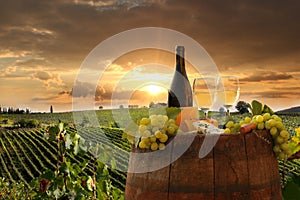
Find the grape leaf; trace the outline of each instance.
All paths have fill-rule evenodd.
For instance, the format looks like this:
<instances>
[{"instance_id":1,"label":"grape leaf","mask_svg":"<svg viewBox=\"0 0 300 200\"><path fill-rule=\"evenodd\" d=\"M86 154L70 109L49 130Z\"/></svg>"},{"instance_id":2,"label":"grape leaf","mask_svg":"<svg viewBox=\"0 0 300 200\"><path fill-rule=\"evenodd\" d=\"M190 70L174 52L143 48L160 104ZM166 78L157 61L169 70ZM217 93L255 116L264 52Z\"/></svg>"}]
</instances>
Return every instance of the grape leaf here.
<instances>
[{"instance_id":1,"label":"grape leaf","mask_svg":"<svg viewBox=\"0 0 300 200\"><path fill-rule=\"evenodd\" d=\"M282 191L283 197L284 200L298 200L300 195L300 178L298 177L293 176L287 183L285 187Z\"/></svg>"},{"instance_id":2,"label":"grape leaf","mask_svg":"<svg viewBox=\"0 0 300 200\"><path fill-rule=\"evenodd\" d=\"M73 152L76 156L80 151L80 147L78 143L78 141L74 141L76 142L73 142L73 146L74 144L73 148Z\"/></svg>"},{"instance_id":3,"label":"grape leaf","mask_svg":"<svg viewBox=\"0 0 300 200\"><path fill-rule=\"evenodd\" d=\"M59 132L59 128L57 126L53 126L48 129L49 131L49 138L52 142L53 141L55 140L57 135Z\"/></svg>"},{"instance_id":4,"label":"grape leaf","mask_svg":"<svg viewBox=\"0 0 300 200\"><path fill-rule=\"evenodd\" d=\"M42 174L40 178L44 178L49 180L53 180L55 177L55 173L51 170L50 169L48 170Z\"/></svg>"},{"instance_id":5,"label":"grape leaf","mask_svg":"<svg viewBox=\"0 0 300 200\"><path fill-rule=\"evenodd\" d=\"M251 107L253 117L254 115L258 115L262 114L263 108L263 104L257 101L258 100L253 100L251 104L252 105Z\"/></svg>"},{"instance_id":6,"label":"grape leaf","mask_svg":"<svg viewBox=\"0 0 300 200\"><path fill-rule=\"evenodd\" d=\"M263 113L270 113L272 116L274 113L274 112L269 106L265 105L263 107Z\"/></svg>"},{"instance_id":7,"label":"grape leaf","mask_svg":"<svg viewBox=\"0 0 300 200\"><path fill-rule=\"evenodd\" d=\"M79 139L79 146L81 151L86 152L87 152L88 149L86 148L88 148L85 142L85 139L81 137Z\"/></svg>"},{"instance_id":8,"label":"grape leaf","mask_svg":"<svg viewBox=\"0 0 300 200\"><path fill-rule=\"evenodd\" d=\"M70 134L67 134L65 138L66 139L65 146L66 144L66 149L70 149L72 144L72 140L70 136Z\"/></svg>"}]
</instances>

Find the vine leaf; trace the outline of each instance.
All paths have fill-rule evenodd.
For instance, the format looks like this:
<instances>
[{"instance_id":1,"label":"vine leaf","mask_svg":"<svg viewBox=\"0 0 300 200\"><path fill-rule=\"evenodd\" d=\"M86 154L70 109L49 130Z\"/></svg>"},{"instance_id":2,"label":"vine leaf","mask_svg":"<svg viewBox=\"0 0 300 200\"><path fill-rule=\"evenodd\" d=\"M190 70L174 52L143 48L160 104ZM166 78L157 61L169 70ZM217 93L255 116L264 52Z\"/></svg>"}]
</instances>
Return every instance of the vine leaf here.
<instances>
[{"instance_id":1,"label":"vine leaf","mask_svg":"<svg viewBox=\"0 0 300 200\"><path fill-rule=\"evenodd\" d=\"M274 112L269 106L265 105L263 107L263 113L270 113L272 116L274 113Z\"/></svg>"},{"instance_id":2,"label":"vine leaf","mask_svg":"<svg viewBox=\"0 0 300 200\"><path fill-rule=\"evenodd\" d=\"M251 104L252 115L255 116L253 115L258 115L262 114L263 108L263 104L257 101L258 100L253 100Z\"/></svg>"},{"instance_id":3,"label":"vine leaf","mask_svg":"<svg viewBox=\"0 0 300 200\"><path fill-rule=\"evenodd\" d=\"M66 149L70 149L72 144L72 140L70 136L70 134L67 134L65 138L66 140L65 144L66 148Z\"/></svg>"}]
</instances>

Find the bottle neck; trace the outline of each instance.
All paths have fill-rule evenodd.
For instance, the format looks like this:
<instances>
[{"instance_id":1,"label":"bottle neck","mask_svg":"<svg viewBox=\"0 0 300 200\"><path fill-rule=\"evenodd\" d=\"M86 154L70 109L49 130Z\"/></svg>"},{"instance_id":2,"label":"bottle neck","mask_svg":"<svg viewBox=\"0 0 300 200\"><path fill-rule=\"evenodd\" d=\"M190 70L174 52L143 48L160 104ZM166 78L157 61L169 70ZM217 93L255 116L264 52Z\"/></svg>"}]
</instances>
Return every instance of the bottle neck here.
<instances>
[{"instance_id":1,"label":"bottle neck","mask_svg":"<svg viewBox=\"0 0 300 200\"><path fill-rule=\"evenodd\" d=\"M181 52L177 52L176 55L176 71L185 76L186 77L185 61L184 55L184 51L179 51Z\"/></svg>"}]
</instances>

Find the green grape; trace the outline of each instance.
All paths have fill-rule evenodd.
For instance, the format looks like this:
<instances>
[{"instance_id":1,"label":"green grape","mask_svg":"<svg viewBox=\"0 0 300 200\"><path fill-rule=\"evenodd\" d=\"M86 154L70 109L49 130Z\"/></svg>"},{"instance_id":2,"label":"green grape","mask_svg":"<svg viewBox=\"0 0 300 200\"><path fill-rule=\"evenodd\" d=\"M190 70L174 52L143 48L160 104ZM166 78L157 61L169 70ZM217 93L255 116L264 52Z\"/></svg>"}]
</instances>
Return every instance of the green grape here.
<instances>
[{"instance_id":1,"label":"green grape","mask_svg":"<svg viewBox=\"0 0 300 200\"><path fill-rule=\"evenodd\" d=\"M230 134L231 132L232 131L228 128L227 128L225 129L224 130L224 134Z\"/></svg>"},{"instance_id":2,"label":"green grape","mask_svg":"<svg viewBox=\"0 0 300 200\"><path fill-rule=\"evenodd\" d=\"M272 116L272 117L275 121L279 121L282 122L282 120L279 116L275 115Z\"/></svg>"},{"instance_id":3,"label":"green grape","mask_svg":"<svg viewBox=\"0 0 300 200\"><path fill-rule=\"evenodd\" d=\"M152 130L153 134L154 133L160 129L157 127L153 127Z\"/></svg>"},{"instance_id":4,"label":"green grape","mask_svg":"<svg viewBox=\"0 0 300 200\"><path fill-rule=\"evenodd\" d=\"M240 127L241 126L245 124L247 124L247 122L243 120L239 121L239 123ZM249 123L251 121L250 119Z\"/></svg>"},{"instance_id":5,"label":"green grape","mask_svg":"<svg viewBox=\"0 0 300 200\"><path fill-rule=\"evenodd\" d=\"M264 121L266 121L270 119L271 117L270 113L264 113L263 115Z\"/></svg>"},{"instance_id":6,"label":"green grape","mask_svg":"<svg viewBox=\"0 0 300 200\"><path fill-rule=\"evenodd\" d=\"M165 144L161 143L160 142L158 146L159 150L164 150L165 148Z\"/></svg>"},{"instance_id":7,"label":"green grape","mask_svg":"<svg viewBox=\"0 0 300 200\"><path fill-rule=\"evenodd\" d=\"M156 136L151 136L150 138L150 142L154 143L155 141L156 143L156 138L157 140Z\"/></svg>"},{"instance_id":8,"label":"green grape","mask_svg":"<svg viewBox=\"0 0 300 200\"><path fill-rule=\"evenodd\" d=\"M162 137L160 138L159 139L161 143L165 143L168 139L168 136L166 134L162 134Z\"/></svg>"},{"instance_id":9,"label":"green grape","mask_svg":"<svg viewBox=\"0 0 300 200\"><path fill-rule=\"evenodd\" d=\"M142 118L140 121L140 125L147 125L152 121L148 118Z\"/></svg>"},{"instance_id":10,"label":"green grape","mask_svg":"<svg viewBox=\"0 0 300 200\"><path fill-rule=\"evenodd\" d=\"M276 125L276 121L273 119L269 119L268 122L270 127L275 127Z\"/></svg>"},{"instance_id":11,"label":"green grape","mask_svg":"<svg viewBox=\"0 0 300 200\"><path fill-rule=\"evenodd\" d=\"M257 129L262 130L266 127L264 127L264 122L259 122L257 125Z\"/></svg>"},{"instance_id":12,"label":"green grape","mask_svg":"<svg viewBox=\"0 0 300 200\"><path fill-rule=\"evenodd\" d=\"M163 115L163 118L165 122L169 122L167 121L169 120L167 115Z\"/></svg>"},{"instance_id":13,"label":"green grape","mask_svg":"<svg viewBox=\"0 0 300 200\"><path fill-rule=\"evenodd\" d=\"M159 139L162 137L163 133L162 132L158 130L158 131L155 132L155 137Z\"/></svg>"},{"instance_id":14,"label":"green grape","mask_svg":"<svg viewBox=\"0 0 300 200\"><path fill-rule=\"evenodd\" d=\"M165 122L160 121L159 123L158 121L157 127L160 129L164 128L165 124Z\"/></svg>"},{"instance_id":15,"label":"green grape","mask_svg":"<svg viewBox=\"0 0 300 200\"><path fill-rule=\"evenodd\" d=\"M145 130L147 130L147 126L143 125L140 125L138 131L140 136L142 136Z\"/></svg>"},{"instance_id":16,"label":"green grape","mask_svg":"<svg viewBox=\"0 0 300 200\"><path fill-rule=\"evenodd\" d=\"M146 144L150 143L150 138L148 137L141 137L141 141L142 141Z\"/></svg>"},{"instance_id":17,"label":"green grape","mask_svg":"<svg viewBox=\"0 0 300 200\"><path fill-rule=\"evenodd\" d=\"M236 123L234 126L235 131L237 132L241 126L240 124Z\"/></svg>"},{"instance_id":18,"label":"green grape","mask_svg":"<svg viewBox=\"0 0 300 200\"><path fill-rule=\"evenodd\" d=\"M178 126L175 124L173 124L169 125L175 129L175 133L178 129Z\"/></svg>"},{"instance_id":19,"label":"green grape","mask_svg":"<svg viewBox=\"0 0 300 200\"><path fill-rule=\"evenodd\" d=\"M283 123L281 121L277 121L276 123L276 127L280 130L284 130L285 129Z\"/></svg>"},{"instance_id":20,"label":"green grape","mask_svg":"<svg viewBox=\"0 0 300 200\"><path fill-rule=\"evenodd\" d=\"M269 122L267 120L265 123L265 127L268 131L269 130L273 127L271 127Z\"/></svg>"},{"instance_id":21,"label":"green grape","mask_svg":"<svg viewBox=\"0 0 300 200\"><path fill-rule=\"evenodd\" d=\"M278 117L278 115L274 114L270 117L273 119Z\"/></svg>"},{"instance_id":22,"label":"green grape","mask_svg":"<svg viewBox=\"0 0 300 200\"><path fill-rule=\"evenodd\" d=\"M156 150L158 149L159 145L155 142L151 144L151 150L155 151Z\"/></svg>"},{"instance_id":23,"label":"green grape","mask_svg":"<svg viewBox=\"0 0 300 200\"><path fill-rule=\"evenodd\" d=\"M162 121L163 117L163 115L159 114L160 115L156 115L157 119L160 121Z\"/></svg>"},{"instance_id":24,"label":"green grape","mask_svg":"<svg viewBox=\"0 0 300 200\"><path fill-rule=\"evenodd\" d=\"M176 131L174 127L173 126L170 126L167 128L167 132L171 135L173 135L175 132Z\"/></svg>"},{"instance_id":25,"label":"green grape","mask_svg":"<svg viewBox=\"0 0 300 200\"><path fill-rule=\"evenodd\" d=\"M277 144L281 144L285 142L285 139L283 137L279 136L276 138L276 140Z\"/></svg>"},{"instance_id":26,"label":"green grape","mask_svg":"<svg viewBox=\"0 0 300 200\"><path fill-rule=\"evenodd\" d=\"M273 136L276 136L277 134L277 128L276 127L272 127L270 130L270 134Z\"/></svg>"},{"instance_id":27,"label":"green grape","mask_svg":"<svg viewBox=\"0 0 300 200\"><path fill-rule=\"evenodd\" d=\"M284 152L280 152L278 155L278 158L282 160L284 160L286 158L286 154Z\"/></svg>"},{"instance_id":28,"label":"green grape","mask_svg":"<svg viewBox=\"0 0 300 200\"><path fill-rule=\"evenodd\" d=\"M148 130L146 130L144 131L142 136L145 137L150 137L151 136L151 132Z\"/></svg>"},{"instance_id":29,"label":"green grape","mask_svg":"<svg viewBox=\"0 0 300 200\"><path fill-rule=\"evenodd\" d=\"M250 123L252 123L256 125L257 125L257 122L255 118L251 120Z\"/></svg>"},{"instance_id":30,"label":"green grape","mask_svg":"<svg viewBox=\"0 0 300 200\"><path fill-rule=\"evenodd\" d=\"M280 153L281 151L281 147L278 145L274 145L273 150L275 153Z\"/></svg>"},{"instance_id":31,"label":"green grape","mask_svg":"<svg viewBox=\"0 0 300 200\"><path fill-rule=\"evenodd\" d=\"M291 150L289 149L285 150L284 152L287 156L288 157L289 157L293 154Z\"/></svg>"},{"instance_id":32,"label":"green grape","mask_svg":"<svg viewBox=\"0 0 300 200\"><path fill-rule=\"evenodd\" d=\"M244 121L246 124L251 122L251 118L249 117L245 117Z\"/></svg>"},{"instance_id":33,"label":"green grape","mask_svg":"<svg viewBox=\"0 0 300 200\"><path fill-rule=\"evenodd\" d=\"M166 123L162 129L165 133L166 132L169 126L168 126Z\"/></svg>"},{"instance_id":34,"label":"green grape","mask_svg":"<svg viewBox=\"0 0 300 200\"><path fill-rule=\"evenodd\" d=\"M175 120L173 119L169 119L168 122L170 124L175 124Z\"/></svg>"},{"instance_id":35,"label":"green grape","mask_svg":"<svg viewBox=\"0 0 300 200\"><path fill-rule=\"evenodd\" d=\"M157 118L157 115L152 115L150 116L149 117L151 121L152 121L152 120Z\"/></svg>"},{"instance_id":36,"label":"green grape","mask_svg":"<svg viewBox=\"0 0 300 200\"><path fill-rule=\"evenodd\" d=\"M162 134L166 134L166 130L164 129L161 130Z\"/></svg>"},{"instance_id":37,"label":"green grape","mask_svg":"<svg viewBox=\"0 0 300 200\"><path fill-rule=\"evenodd\" d=\"M146 148L147 148L147 144L143 141L142 140L139 144L139 148L143 149Z\"/></svg>"},{"instance_id":38,"label":"green grape","mask_svg":"<svg viewBox=\"0 0 300 200\"><path fill-rule=\"evenodd\" d=\"M286 130L282 130L280 133L280 136L284 138L285 139L289 139L290 135Z\"/></svg>"},{"instance_id":39,"label":"green grape","mask_svg":"<svg viewBox=\"0 0 300 200\"><path fill-rule=\"evenodd\" d=\"M280 145L280 148L284 151L285 151L289 150L289 146L288 143L284 143Z\"/></svg>"},{"instance_id":40,"label":"green grape","mask_svg":"<svg viewBox=\"0 0 300 200\"><path fill-rule=\"evenodd\" d=\"M151 125L154 126L158 126L159 122L160 121L156 118L152 118L151 121Z\"/></svg>"},{"instance_id":41,"label":"green grape","mask_svg":"<svg viewBox=\"0 0 300 200\"><path fill-rule=\"evenodd\" d=\"M228 121L226 124L226 128L230 128L234 126L234 122L232 121Z\"/></svg>"},{"instance_id":42,"label":"green grape","mask_svg":"<svg viewBox=\"0 0 300 200\"><path fill-rule=\"evenodd\" d=\"M257 115L255 118L256 122L259 123L264 121L264 119L262 115Z\"/></svg>"}]
</instances>

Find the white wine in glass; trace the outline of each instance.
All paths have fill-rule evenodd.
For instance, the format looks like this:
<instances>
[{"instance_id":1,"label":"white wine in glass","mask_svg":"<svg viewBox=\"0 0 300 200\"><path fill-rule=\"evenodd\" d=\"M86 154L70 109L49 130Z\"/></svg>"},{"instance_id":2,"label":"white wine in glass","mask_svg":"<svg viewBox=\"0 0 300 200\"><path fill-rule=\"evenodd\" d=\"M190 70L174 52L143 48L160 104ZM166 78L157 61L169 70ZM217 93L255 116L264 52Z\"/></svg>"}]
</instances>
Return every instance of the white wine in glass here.
<instances>
[{"instance_id":1,"label":"white wine in glass","mask_svg":"<svg viewBox=\"0 0 300 200\"><path fill-rule=\"evenodd\" d=\"M227 113L230 114L229 112L229 108L233 106L238 99L239 97L240 88L239 85L239 81L238 77L234 76L219 76L217 82L217 99L222 103L225 108L227 108Z\"/></svg>"},{"instance_id":2,"label":"white wine in glass","mask_svg":"<svg viewBox=\"0 0 300 200\"><path fill-rule=\"evenodd\" d=\"M216 78L212 77L202 77L200 78L195 78L193 84L193 92L194 100L198 107L198 108L204 112L206 117L207 117L207 112L212 106L214 101L214 97L216 84Z\"/></svg>"}]
</instances>

